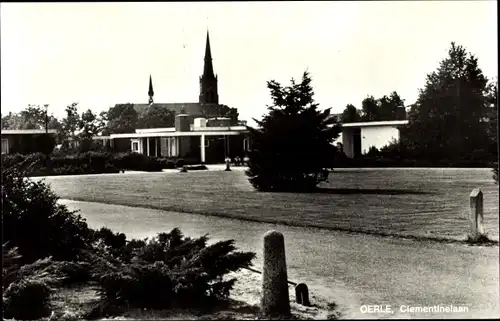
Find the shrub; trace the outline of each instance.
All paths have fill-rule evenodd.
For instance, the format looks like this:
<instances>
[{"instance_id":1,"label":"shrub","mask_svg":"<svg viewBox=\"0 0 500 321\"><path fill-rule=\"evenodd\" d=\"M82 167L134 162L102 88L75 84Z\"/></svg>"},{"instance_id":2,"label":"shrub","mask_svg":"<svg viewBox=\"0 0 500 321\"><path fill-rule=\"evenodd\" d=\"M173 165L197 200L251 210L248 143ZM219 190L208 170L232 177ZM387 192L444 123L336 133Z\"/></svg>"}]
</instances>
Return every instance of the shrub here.
<instances>
[{"instance_id":1,"label":"shrub","mask_svg":"<svg viewBox=\"0 0 500 321\"><path fill-rule=\"evenodd\" d=\"M182 166L186 165L184 159L182 158L180 158L176 160L175 163L175 167L177 168L184 167Z\"/></svg>"},{"instance_id":2,"label":"shrub","mask_svg":"<svg viewBox=\"0 0 500 321\"><path fill-rule=\"evenodd\" d=\"M4 243L2 246L3 254L2 277L2 284L4 289L8 287L12 282L16 281L19 268L20 267L19 262L21 256L18 251L18 247L8 247L8 243Z\"/></svg>"},{"instance_id":3,"label":"shrub","mask_svg":"<svg viewBox=\"0 0 500 321\"><path fill-rule=\"evenodd\" d=\"M118 249L124 247L126 244L126 235L122 233L114 233L109 229L105 227L102 227L102 228L94 233L94 236L97 241L101 240L105 245L109 246L114 249Z\"/></svg>"},{"instance_id":4,"label":"shrub","mask_svg":"<svg viewBox=\"0 0 500 321\"><path fill-rule=\"evenodd\" d=\"M156 237L148 241L133 240L122 248L124 258L127 254L131 256L130 262L125 264L123 259L120 268L115 267L112 272L106 272L100 275L100 294L103 301L110 305L124 305L137 308L154 308L187 307L208 305L215 300L227 298L235 280L223 281L223 276L228 273L251 265L251 260L255 257L255 253L245 252L235 252L234 241L219 242L207 247L207 235L194 239L183 236L179 229L174 229L169 233L161 233Z\"/></svg>"},{"instance_id":5,"label":"shrub","mask_svg":"<svg viewBox=\"0 0 500 321\"><path fill-rule=\"evenodd\" d=\"M204 165L190 165L192 166L187 166L187 170L189 171L196 170L208 170L208 168Z\"/></svg>"},{"instance_id":6,"label":"shrub","mask_svg":"<svg viewBox=\"0 0 500 321\"><path fill-rule=\"evenodd\" d=\"M163 167L162 161L154 157L144 155L137 153L123 153L115 156L114 161L114 166L120 169L127 170L150 171L162 171Z\"/></svg>"},{"instance_id":7,"label":"shrub","mask_svg":"<svg viewBox=\"0 0 500 321\"><path fill-rule=\"evenodd\" d=\"M22 164L25 161L29 160L29 163L36 163L28 169L22 166L20 168L25 170L28 176L64 175L70 175L96 173L119 173L118 169L114 167L111 154L107 153L88 152L83 154L76 154L70 155L59 153L47 156L40 153L28 155L15 155L10 157L2 155L2 166L9 167Z\"/></svg>"},{"instance_id":8,"label":"shrub","mask_svg":"<svg viewBox=\"0 0 500 321\"><path fill-rule=\"evenodd\" d=\"M69 211L66 206L57 203L58 198L43 181L34 182L27 178L23 172L13 167L2 172L3 180L2 179L3 230L4 241L9 241L11 246L18 247L22 263L30 263L38 259L50 256L57 260L74 260L79 252L90 247L92 239L92 234L84 219L74 211Z\"/></svg>"},{"instance_id":9,"label":"shrub","mask_svg":"<svg viewBox=\"0 0 500 321\"><path fill-rule=\"evenodd\" d=\"M49 257L44 259L38 260L30 264L23 265L18 272L18 276L20 279L25 278L33 278L39 280L43 280L46 284L54 286L63 285L67 285L87 282L91 280L91 267L90 263L86 262L56 261Z\"/></svg>"},{"instance_id":10,"label":"shrub","mask_svg":"<svg viewBox=\"0 0 500 321\"><path fill-rule=\"evenodd\" d=\"M12 283L11 283L4 293L3 298L3 313L4 318L14 318L18 320L31 320L49 316L50 314L49 303L50 295L52 290L48 285L41 281L33 279L27 279Z\"/></svg>"}]
</instances>

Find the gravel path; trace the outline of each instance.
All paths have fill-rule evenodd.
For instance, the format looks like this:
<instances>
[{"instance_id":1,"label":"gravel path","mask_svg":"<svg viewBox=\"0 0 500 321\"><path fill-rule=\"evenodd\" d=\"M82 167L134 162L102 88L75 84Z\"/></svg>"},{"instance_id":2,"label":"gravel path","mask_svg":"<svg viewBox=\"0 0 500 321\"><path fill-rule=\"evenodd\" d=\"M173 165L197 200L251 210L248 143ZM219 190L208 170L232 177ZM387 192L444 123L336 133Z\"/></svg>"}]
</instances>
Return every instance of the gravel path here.
<instances>
[{"instance_id":1,"label":"gravel path","mask_svg":"<svg viewBox=\"0 0 500 321\"><path fill-rule=\"evenodd\" d=\"M289 280L303 282L309 286L311 295L324 302L335 302L344 318L473 318L496 317L500 314L499 301L499 258L498 247L481 247L458 244L445 244L329 231L325 230L284 226L189 214L96 203L60 200L71 209L79 209L91 227L105 226L135 238L150 237L178 226L188 236L199 236L209 232L212 241L234 239L238 248L257 252L255 268L261 270L262 235L272 228L283 233L285 237ZM404 313L399 310L402 305L415 307L436 306L467 306L468 313ZM390 305L394 313L364 314L360 312L362 305Z\"/></svg>"}]
</instances>

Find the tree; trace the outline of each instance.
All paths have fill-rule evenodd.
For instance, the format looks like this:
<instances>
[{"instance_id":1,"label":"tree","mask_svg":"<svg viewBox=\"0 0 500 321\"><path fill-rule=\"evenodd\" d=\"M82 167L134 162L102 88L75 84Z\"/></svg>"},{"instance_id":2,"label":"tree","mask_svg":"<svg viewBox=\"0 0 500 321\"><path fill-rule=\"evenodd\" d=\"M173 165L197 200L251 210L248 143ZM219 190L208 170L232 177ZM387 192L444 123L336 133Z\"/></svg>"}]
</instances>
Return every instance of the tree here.
<instances>
[{"instance_id":1,"label":"tree","mask_svg":"<svg viewBox=\"0 0 500 321\"><path fill-rule=\"evenodd\" d=\"M22 118L19 114L10 112L5 116L2 115L2 121L1 119L2 125L2 129L22 129L23 127L22 122L23 124L23 120Z\"/></svg>"},{"instance_id":2,"label":"tree","mask_svg":"<svg viewBox=\"0 0 500 321\"><path fill-rule=\"evenodd\" d=\"M404 108L404 100L399 96L397 92L393 91L389 97L385 95L378 100L378 109L377 116L375 120L382 121L386 121L395 120L401 117L398 111L402 108Z\"/></svg>"},{"instance_id":3,"label":"tree","mask_svg":"<svg viewBox=\"0 0 500 321\"><path fill-rule=\"evenodd\" d=\"M98 135L101 129L101 123L96 114L95 114L89 109L81 115L79 124L79 128L78 141L80 145L80 150L84 151L88 151L92 147L93 141L93 137Z\"/></svg>"},{"instance_id":4,"label":"tree","mask_svg":"<svg viewBox=\"0 0 500 321\"><path fill-rule=\"evenodd\" d=\"M341 116L341 119L342 123L358 122L361 121L361 111L358 110L354 105L350 104L348 104L344 110Z\"/></svg>"},{"instance_id":5,"label":"tree","mask_svg":"<svg viewBox=\"0 0 500 321\"><path fill-rule=\"evenodd\" d=\"M367 96L362 102L362 109L363 113L362 118L363 121L375 121L379 119L379 110L378 105L379 107L377 100L372 96Z\"/></svg>"},{"instance_id":6,"label":"tree","mask_svg":"<svg viewBox=\"0 0 500 321\"><path fill-rule=\"evenodd\" d=\"M485 93L487 89L487 80L478 66L477 58L466 51L464 47L452 43L448 53L448 57L443 60L436 71L427 75L425 87L420 90L417 102L410 110L408 125L400 134L407 137L412 149L418 154L429 159L461 159L470 157L470 155L487 150L488 141L486 127L484 123L487 101Z\"/></svg>"},{"instance_id":7,"label":"tree","mask_svg":"<svg viewBox=\"0 0 500 321\"><path fill-rule=\"evenodd\" d=\"M7 116L2 116L2 129L45 129L45 123L47 119L47 129L59 129L61 123L52 115L48 115L46 120L46 112L45 107L41 107L40 105L31 105L31 104L19 113L14 113L10 112Z\"/></svg>"},{"instance_id":8,"label":"tree","mask_svg":"<svg viewBox=\"0 0 500 321\"><path fill-rule=\"evenodd\" d=\"M498 139L498 81L496 78L494 81L490 82L485 93L486 97L486 109L484 121L486 125L486 130L491 144L497 145Z\"/></svg>"},{"instance_id":9,"label":"tree","mask_svg":"<svg viewBox=\"0 0 500 321\"><path fill-rule=\"evenodd\" d=\"M62 143L64 148L68 148L69 140L77 141L80 127L81 120L78 111L78 104L79 103L75 102L70 105L66 107L65 111L66 113L66 117L62 119L61 127L58 133L58 140Z\"/></svg>"},{"instance_id":10,"label":"tree","mask_svg":"<svg viewBox=\"0 0 500 321\"><path fill-rule=\"evenodd\" d=\"M138 119L138 115L135 109L133 104L128 103L126 104L118 104L108 110L107 115L108 122L107 127L110 133L133 133L137 127Z\"/></svg>"},{"instance_id":11,"label":"tree","mask_svg":"<svg viewBox=\"0 0 500 321\"><path fill-rule=\"evenodd\" d=\"M219 105L219 113L221 116L222 117L226 117L231 119L231 125L237 125L238 123L239 118L239 113L237 110L237 108L233 108L226 105Z\"/></svg>"},{"instance_id":12,"label":"tree","mask_svg":"<svg viewBox=\"0 0 500 321\"><path fill-rule=\"evenodd\" d=\"M252 142L253 150L250 154L249 168L246 172L250 182L257 189L263 191L309 191L315 188L318 183L327 179L328 173L327 169L333 167L333 162L337 148L332 143L339 135L341 128L336 118L330 114L330 108L323 111L318 111L318 106L313 99L314 94L309 73L305 72L300 83L296 83L292 78L290 86L283 87L277 82L272 80L267 83L274 104L268 107L269 112L261 121L255 120L261 129L248 127Z\"/></svg>"},{"instance_id":13,"label":"tree","mask_svg":"<svg viewBox=\"0 0 500 321\"><path fill-rule=\"evenodd\" d=\"M154 104L145 109L145 111L138 117L137 128L156 128L175 127L175 112L159 105Z\"/></svg>"}]
</instances>

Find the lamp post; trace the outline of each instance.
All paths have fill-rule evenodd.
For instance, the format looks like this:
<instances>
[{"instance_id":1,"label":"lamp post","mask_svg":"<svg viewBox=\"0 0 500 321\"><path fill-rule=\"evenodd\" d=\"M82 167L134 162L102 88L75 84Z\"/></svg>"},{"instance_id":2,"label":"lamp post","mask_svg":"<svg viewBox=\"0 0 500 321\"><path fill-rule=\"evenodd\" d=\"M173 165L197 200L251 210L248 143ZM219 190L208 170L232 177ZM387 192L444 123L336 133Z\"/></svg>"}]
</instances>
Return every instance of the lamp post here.
<instances>
[{"instance_id":1,"label":"lamp post","mask_svg":"<svg viewBox=\"0 0 500 321\"><path fill-rule=\"evenodd\" d=\"M45 109L45 126L46 134L48 134L48 106L50 105L46 104L44 105Z\"/></svg>"}]
</instances>

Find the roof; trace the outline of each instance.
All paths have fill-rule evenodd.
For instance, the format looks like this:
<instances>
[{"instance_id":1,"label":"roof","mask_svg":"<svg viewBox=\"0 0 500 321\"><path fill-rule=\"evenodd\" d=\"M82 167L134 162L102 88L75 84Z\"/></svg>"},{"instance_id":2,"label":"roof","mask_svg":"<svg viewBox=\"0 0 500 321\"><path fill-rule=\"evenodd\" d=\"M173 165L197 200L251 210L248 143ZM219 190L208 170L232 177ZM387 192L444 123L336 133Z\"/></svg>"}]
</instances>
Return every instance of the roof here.
<instances>
[{"instance_id":1,"label":"roof","mask_svg":"<svg viewBox=\"0 0 500 321\"><path fill-rule=\"evenodd\" d=\"M183 109L185 113L192 115L202 115L201 107L200 103L152 103L156 107L165 108L169 110L175 111L176 114L180 114ZM139 114L143 113L151 105L147 104L133 104L136 111Z\"/></svg>"},{"instance_id":2,"label":"roof","mask_svg":"<svg viewBox=\"0 0 500 321\"><path fill-rule=\"evenodd\" d=\"M380 121L360 122L346 123L342 124L342 127L364 127L383 126L394 126L405 125L409 123L409 121L407 120L394 120L392 121Z\"/></svg>"},{"instance_id":3,"label":"roof","mask_svg":"<svg viewBox=\"0 0 500 321\"><path fill-rule=\"evenodd\" d=\"M45 134L47 130L43 129L2 129L1 132L2 135L20 135L39 134ZM52 134L56 134L58 130L54 129L48 129L48 133Z\"/></svg>"}]
</instances>

